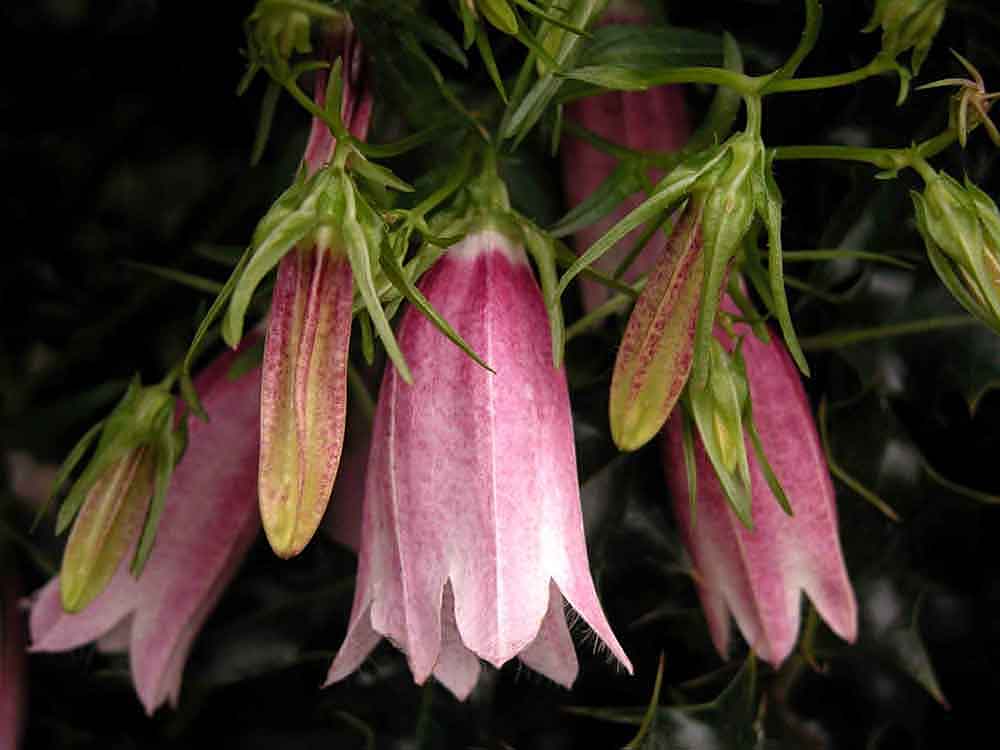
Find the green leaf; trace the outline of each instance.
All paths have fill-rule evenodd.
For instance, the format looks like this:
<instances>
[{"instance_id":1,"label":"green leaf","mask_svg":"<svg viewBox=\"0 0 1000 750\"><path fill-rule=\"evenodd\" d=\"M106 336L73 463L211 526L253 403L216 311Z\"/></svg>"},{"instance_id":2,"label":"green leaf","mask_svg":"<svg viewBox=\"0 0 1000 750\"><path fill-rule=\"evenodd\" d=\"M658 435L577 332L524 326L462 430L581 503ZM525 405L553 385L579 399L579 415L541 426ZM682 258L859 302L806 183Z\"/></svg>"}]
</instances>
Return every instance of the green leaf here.
<instances>
[{"instance_id":1,"label":"green leaf","mask_svg":"<svg viewBox=\"0 0 1000 750\"><path fill-rule=\"evenodd\" d=\"M640 171L642 166L632 162L623 162L582 202L572 209L550 228L550 232L553 237L564 237L575 233L607 216L620 206L625 199L642 189L644 182Z\"/></svg>"},{"instance_id":2,"label":"green leaf","mask_svg":"<svg viewBox=\"0 0 1000 750\"><path fill-rule=\"evenodd\" d=\"M378 297L374 280L374 267L379 258L384 237L381 230L380 220L359 194L347 176L342 174L340 178L340 187L343 192L344 202L343 228L349 263L357 286L373 325L389 357L406 383L412 383L412 377Z\"/></svg>"},{"instance_id":3,"label":"green leaf","mask_svg":"<svg viewBox=\"0 0 1000 750\"><path fill-rule=\"evenodd\" d=\"M248 247L243 253L229 277L199 325L189 347L182 364L179 379L181 394L188 406L203 420L207 420L207 414L201 404L196 389L193 384L191 373L194 362L204 342L209 330L221 313L228 301L252 253L252 248Z\"/></svg>"},{"instance_id":4,"label":"green leaf","mask_svg":"<svg viewBox=\"0 0 1000 750\"><path fill-rule=\"evenodd\" d=\"M641 748L662 748L666 750L697 749L760 750L762 738L757 727L757 676L756 661L752 653L731 681L712 702L676 707L658 707L654 720L642 741ZM648 707L614 707L608 708L568 707L567 712L615 723L642 726L648 711Z\"/></svg>"},{"instance_id":5,"label":"green leaf","mask_svg":"<svg viewBox=\"0 0 1000 750\"><path fill-rule=\"evenodd\" d=\"M826 456L827 463L831 473L844 484L891 520L895 522L900 522L901 518L891 506L877 494L847 472L833 457L828 429L826 400L822 400L819 406L817 417L822 447Z\"/></svg>"},{"instance_id":6,"label":"green leaf","mask_svg":"<svg viewBox=\"0 0 1000 750\"><path fill-rule=\"evenodd\" d=\"M511 99L511 104L506 109L500 125L500 137L504 140L512 140L515 146L520 143L541 117L565 81L549 71L528 88L538 44L531 48L533 53L523 66ZM562 20L577 29L588 29L603 8L604 3L599 0L577 0L569 5ZM558 49L552 56L555 69L560 70L572 62L579 53L583 37L570 32L564 36ZM555 30L546 23L539 28L538 39L545 39L546 32Z\"/></svg>"},{"instance_id":7,"label":"green leaf","mask_svg":"<svg viewBox=\"0 0 1000 750\"><path fill-rule=\"evenodd\" d=\"M242 339L245 315L254 292L264 277L276 267L281 259L318 228L320 220L316 212L316 203L329 184L329 170L322 170L310 181L306 199L293 210L289 210L280 197L254 233L253 251L231 293L229 305L222 327L223 339L234 349ZM270 214L277 211L282 214L275 222L269 219ZM326 221L330 221L330 217L322 217Z\"/></svg>"},{"instance_id":8,"label":"green leaf","mask_svg":"<svg viewBox=\"0 0 1000 750\"><path fill-rule=\"evenodd\" d=\"M594 263L634 229L664 212L684 197L693 185L706 173L715 168L726 155L726 150L722 149L709 154L700 154L679 165L661 180L648 198L617 223L603 236L582 254L563 275L555 292L557 297L562 295L569 284L583 270Z\"/></svg>"},{"instance_id":9,"label":"green leaf","mask_svg":"<svg viewBox=\"0 0 1000 750\"><path fill-rule=\"evenodd\" d=\"M500 71L499 71L488 36L483 28L479 28L475 38L475 42L481 58L489 76L501 98L505 105L508 103L508 99Z\"/></svg>"},{"instance_id":10,"label":"green leaf","mask_svg":"<svg viewBox=\"0 0 1000 750\"><path fill-rule=\"evenodd\" d=\"M469 357L483 368L495 374L494 369L482 359L461 336L433 307L422 293L405 272L395 254L391 252L384 252L380 259L381 265L387 276L400 294L419 310L438 330L457 346Z\"/></svg>"},{"instance_id":11,"label":"green leaf","mask_svg":"<svg viewBox=\"0 0 1000 750\"><path fill-rule=\"evenodd\" d=\"M560 300L556 292L558 278L556 268L556 252L551 238L547 237L536 227L524 219L522 226L527 249L534 259L538 268L542 291L550 324L553 364L554 368L561 368L565 345L565 328Z\"/></svg>"},{"instance_id":12,"label":"green leaf","mask_svg":"<svg viewBox=\"0 0 1000 750\"><path fill-rule=\"evenodd\" d=\"M71 450L57 472L51 491L47 499L38 510L33 521L31 528L33 533L38 524L47 513L52 503L76 467L80 462L98 436L104 424L103 419L90 428Z\"/></svg>"},{"instance_id":13,"label":"green leaf","mask_svg":"<svg viewBox=\"0 0 1000 750\"><path fill-rule=\"evenodd\" d=\"M692 414L707 455L727 499L734 512L747 529L753 529L751 508L752 500L749 483L744 476L748 471L743 471L743 466L746 462L745 447L742 449L743 455L737 458L738 464L735 471L731 471L726 465L723 455L723 449L716 438L713 422L715 407L712 399L703 395L708 390L691 392L691 386L689 382L689 410Z\"/></svg>"},{"instance_id":14,"label":"green leaf","mask_svg":"<svg viewBox=\"0 0 1000 750\"><path fill-rule=\"evenodd\" d=\"M262 157L268 141L282 87L279 83L269 78L267 87L261 101L261 108L255 135L251 150L250 161L251 166L256 166Z\"/></svg>"},{"instance_id":15,"label":"green leaf","mask_svg":"<svg viewBox=\"0 0 1000 750\"><path fill-rule=\"evenodd\" d=\"M161 424L159 438L155 447L154 488L130 570L133 576L138 578L141 574L152 550L161 517L165 504L167 492L174 469L183 452L186 441L186 419L182 419L179 427L174 429L174 406L171 402L164 410L163 414L158 420Z\"/></svg>"},{"instance_id":16,"label":"green leaf","mask_svg":"<svg viewBox=\"0 0 1000 750\"><path fill-rule=\"evenodd\" d=\"M374 334L372 329L371 320L366 310L362 309L357 315L358 322L361 335L361 342L362 356L369 368L374 365L375 353L375 349Z\"/></svg>"},{"instance_id":17,"label":"green leaf","mask_svg":"<svg viewBox=\"0 0 1000 750\"><path fill-rule=\"evenodd\" d=\"M664 656L661 651L654 684L648 707L636 735L629 743L624 746L624 750L638 750L651 749L659 746L658 742L654 742L656 723L659 712L660 693L662 686L664 667Z\"/></svg>"},{"instance_id":18,"label":"green leaf","mask_svg":"<svg viewBox=\"0 0 1000 750\"><path fill-rule=\"evenodd\" d=\"M643 72L627 66L618 64L606 64L578 67L563 74L565 78L590 84L604 89L624 91L643 91L656 84L656 79Z\"/></svg>"},{"instance_id":19,"label":"green leaf","mask_svg":"<svg viewBox=\"0 0 1000 750\"><path fill-rule=\"evenodd\" d=\"M790 313L784 285L781 231L782 217L782 196L774 178L770 158L762 154L760 158L760 171L755 181L757 192L758 211L762 218L768 235L768 266L772 300L775 306L773 312L777 319L790 354L803 375L809 376L809 368L795 332Z\"/></svg>"},{"instance_id":20,"label":"green leaf","mask_svg":"<svg viewBox=\"0 0 1000 750\"><path fill-rule=\"evenodd\" d=\"M222 290L223 285L210 279L175 269L135 261L126 260L122 261L127 267L147 272L155 276L187 286L198 291L216 295Z\"/></svg>"},{"instance_id":21,"label":"green leaf","mask_svg":"<svg viewBox=\"0 0 1000 750\"><path fill-rule=\"evenodd\" d=\"M638 70L657 67L718 66L723 64L722 40L719 36L690 29L661 25L621 24L608 24L595 29L585 43L579 59L580 66L621 65Z\"/></svg>"}]
</instances>

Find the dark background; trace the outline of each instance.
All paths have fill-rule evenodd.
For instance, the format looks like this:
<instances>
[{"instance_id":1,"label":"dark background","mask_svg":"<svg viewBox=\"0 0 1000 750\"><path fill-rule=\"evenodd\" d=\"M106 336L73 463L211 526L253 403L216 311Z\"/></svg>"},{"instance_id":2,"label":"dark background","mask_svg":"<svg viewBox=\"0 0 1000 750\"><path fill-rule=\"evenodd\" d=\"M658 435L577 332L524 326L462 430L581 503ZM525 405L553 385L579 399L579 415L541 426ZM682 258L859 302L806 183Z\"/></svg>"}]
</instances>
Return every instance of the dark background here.
<instances>
[{"instance_id":1,"label":"dark background","mask_svg":"<svg viewBox=\"0 0 1000 750\"><path fill-rule=\"evenodd\" d=\"M6 74L0 92L0 162L5 166L3 271L0 284L0 445L57 463L84 430L104 415L134 372L156 379L179 358L211 297L127 266L125 260L176 267L222 281L226 273L198 249L240 250L269 203L291 180L304 141L306 120L286 99L261 166L249 167L250 152L263 82L239 99L234 92L244 69L242 21L252 4L50 0L4 6ZM581 649L581 678L569 694L512 665L486 678L469 703L460 706L440 687L415 688L401 658L384 644L363 676L317 691L347 621L353 558L332 542L319 540L294 562L278 562L262 542L208 624L189 661L179 712L165 709L148 721L131 691L125 661L88 650L32 658L26 747L182 747L220 740L227 747L365 747L357 721L373 730L377 747L620 747L635 733L633 728L568 714L565 707L635 707L648 702L658 653L666 653L664 706L706 700L718 694L740 662L699 688L686 682L724 665L712 651L689 579L676 573L680 553L654 448L616 460L607 437L603 400L618 332L613 326L570 347L569 356L592 552L604 603L638 671L631 681ZM993 719L983 706L1000 690L999 510L931 482L919 462L968 487L999 494L1000 398L1000 339L979 326L811 354L810 394L830 401L834 453L845 468L891 503L905 520L893 524L843 485L838 486L846 556L864 608L869 593L891 591L915 620L886 635L863 625L860 643L849 650L821 631L818 642L827 674L804 671L796 681L761 667L756 695L767 695L766 733L773 747L930 748L970 739ZM795 267L794 274L828 295L795 294L796 325L802 335L956 312L922 257L905 188L920 186L909 174L896 183L877 183L868 167L787 161L776 172L786 199L785 244L789 249L847 246L916 257L914 273L840 262ZM765 139L769 145L839 142L897 146L936 133L945 123L945 93L915 92L897 109L894 79L882 78L842 90L775 97L765 104ZM802 23L798 1L673 3L671 22L713 32L728 29L744 44L751 72L770 69L792 50ZM919 79L924 82L962 72L946 50L954 47L979 65L988 84L1000 81L995 41L1000 22L989 4L956 3ZM829 2L819 47L802 68L803 75L841 71L864 64L878 48L878 35L859 35L871 8L864 2ZM22 551L27 544L54 564L60 550L48 524L28 538L29 510L4 496L3 522L25 538L9 545L5 564L19 570L26 592L44 583L45 573ZM978 130L965 153L954 147L934 162L959 177L965 171L997 198L996 150ZM702 713L698 745L685 745L666 714L658 729L661 747L744 747L728 723L740 712ZM560 199L542 143L528 142L521 158L539 216ZM930 664L952 709L944 710L915 680ZM500 63L518 59L519 46L498 38ZM690 90L691 107L703 108L709 91ZM403 161L398 169L412 180L420 160ZM480 70L465 79L487 85ZM970 414L970 395L985 392Z\"/></svg>"}]
</instances>

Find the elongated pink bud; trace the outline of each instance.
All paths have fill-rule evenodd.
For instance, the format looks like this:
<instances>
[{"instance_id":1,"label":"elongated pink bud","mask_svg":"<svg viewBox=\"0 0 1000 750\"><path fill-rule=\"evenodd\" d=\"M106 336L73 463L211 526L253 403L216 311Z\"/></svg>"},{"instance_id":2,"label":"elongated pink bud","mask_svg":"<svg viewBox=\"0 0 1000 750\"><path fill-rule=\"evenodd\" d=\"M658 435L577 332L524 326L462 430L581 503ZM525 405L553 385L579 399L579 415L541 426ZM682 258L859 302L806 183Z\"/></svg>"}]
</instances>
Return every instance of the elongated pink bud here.
<instances>
[{"instance_id":1,"label":"elongated pink bud","mask_svg":"<svg viewBox=\"0 0 1000 750\"><path fill-rule=\"evenodd\" d=\"M691 369L695 327L700 306L704 269L700 239L700 205L692 201L682 215L657 260L630 316L616 359L610 390L609 413L612 436L619 449L626 451L636 450L655 436L665 422L681 394Z\"/></svg>"},{"instance_id":2,"label":"elongated pink bud","mask_svg":"<svg viewBox=\"0 0 1000 750\"><path fill-rule=\"evenodd\" d=\"M407 386L395 368L386 368L375 418L363 512L357 584L348 633L329 671L328 682L341 680L357 668L383 636L405 651L415 680L422 684L432 673L460 699L467 696L477 681L480 657L499 667L514 657L566 687L574 682L578 666L562 606L565 599L630 673L632 668L604 616L591 578L584 539L569 400L564 372L553 368L548 320L543 300L522 248L501 233L485 230L471 235L450 250L420 281L426 298L472 347L497 369L493 375L455 347L416 309L405 311L398 337L414 377L414 385Z\"/></svg>"},{"instance_id":3,"label":"elongated pink bud","mask_svg":"<svg viewBox=\"0 0 1000 750\"><path fill-rule=\"evenodd\" d=\"M263 527L275 553L285 558L297 555L313 537L326 511L340 461L345 429L347 367L352 315L353 278L342 239L332 227L318 231L308 246L299 246L281 259L273 295L264 359L261 404L260 508ZM367 133L372 103L363 79L363 54L349 26L342 36L328 40L330 58L342 54L344 81L341 114L354 135L362 139ZM313 122L303 161L310 174L319 169L332 157L336 144L326 124L317 118ZM318 73L314 98L323 107L327 80L325 71Z\"/></svg>"},{"instance_id":4,"label":"elongated pink bud","mask_svg":"<svg viewBox=\"0 0 1000 750\"><path fill-rule=\"evenodd\" d=\"M766 455L792 506L795 515L789 518L776 501L754 452L749 451L753 530L748 530L732 512L700 442L696 438L697 491L696 516L692 517L684 460L681 415L676 415L666 424L665 469L681 531L695 568L698 591L715 646L723 658L729 653L731 613L748 643L760 657L777 667L788 655L797 641L802 591L806 593L832 630L847 641L855 640L857 629L857 606L840 547L835 502L835 495L806 396L796 369L780 340L773 335L769 344L761 343L743 323L734 325L735 334L744 336L743 349L755 423ZM729 312L738 313L734 304L727 299L723 305ZM732 344L717 330L716 334L729 349Z\"/></svg>"},{"instance_id":5,"label":"elongated pink bud","mask_svg":"<svg viewBox=\"0 0 1000 750\"><path fill-rule=\"evenodd\" d=\"M611 92L574 101L566 107L567 118L606 139L635 150L661 152L678 151L688 139L691 129L681 86L658 86L641 92ZM564 186L570 207L575 207L591 195L614 171L619 164L615 158L580 139L568 135L563 138L561 153ZM646 198L645 194L637 193L624 200L614 212L576 233L575 244L578 252L584 251ZM628 283L650 271L667 243L666 233L657 231L623 277ZM612 3L601 18L601 23L642 24L648 22L640 2ZM625 260L642 235L642 229L636 229L596 262L595 268L610 274ZM582 278L580 282L585 310L592 310L606 300L611 292L604 285ZM651 170L649 177L653 185L663 175Z\"/></svg>"},{"instance_id":6,"label":"elongated pink bud","mask_svg":"<svg viewBox=\"0 0 1000 750\"><path fill-rule=\"evenodd\" d=\"M128 555L106 588L80 614L67 614L60 603L59 578L54 578L35 596L30 615L31 651L68 651L114 632L123 637L122 646L128 646L134 686L148 714L168 700L176 706L185 662L196 635L244 557L259 527L255 490L257 474L259 369L233 380L228 375L236 355L228 352L194 380L211 421L188 417L189 440L186 452L176 467L167 496L155 544L141 577L137 579L129 571Z\"/></svg>"},{"instance_id":7,"label":"elongated pink bud","mask_svg":"<svg viewBox=\"0 0 1000 750\"><path fill-rule=\"evenodd\" d=\"M327 505L340 461L346 415L346 386L353 294L352 276L346 254L295 249L281 262L273 298L265 353L261 395L261 452L259 484L261 516L270 545L281 557L289 557L301 551L315 533Z\"/></svg>"}]
</instances>

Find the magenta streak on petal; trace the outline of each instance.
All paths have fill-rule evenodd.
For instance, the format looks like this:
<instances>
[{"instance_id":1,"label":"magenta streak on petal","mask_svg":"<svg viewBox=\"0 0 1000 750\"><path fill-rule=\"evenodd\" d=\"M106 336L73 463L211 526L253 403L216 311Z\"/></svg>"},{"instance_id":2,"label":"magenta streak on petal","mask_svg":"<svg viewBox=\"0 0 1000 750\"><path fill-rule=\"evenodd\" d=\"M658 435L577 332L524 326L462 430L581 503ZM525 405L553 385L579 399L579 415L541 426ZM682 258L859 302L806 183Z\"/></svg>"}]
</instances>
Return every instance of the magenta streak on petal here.
<instances>
[{"instance_id":1,"label":"magenta streak on petal","mask_svg":"<svg viewBox=\"0 0 1000 750\"><path fill-rule=\"evenodd\" d=\"M565 652L546 662L532 644L545 641L565 650L569 632L544 620L560 615L563 594L624 664L631 669L599 606L588 566L579 501L570 410L564 372L552 368L548 323L542 298L522 250L496 231L473 234L451 249L420 281L429 302L498 370L494 376L445 339L417 310L408 307L399 329L399 342L414 374L414 385L406 385L392 367L386 369L374 424L362 524L358 579L349 632L332 666L327 682L339 681L360 664L382 633L406 653L416 682L421 683L433 672L461 698L472 675L471 662L452 637L452 598L455 631L464 649L499 666L524 651L554 679L566 684L576 671Z\"/></svg>"},{"instance_id":2,"label":"magenta streak on petal","mask_svg":"<svg viewBox=\"0 0 1000 750\"><path fill-rule=\"evenodd\" d=\"M699 591L715 646L724 657L728 650L730 610L748 643L767 661L778 666L795 646L799 626L800 591L806 592L830 627L848 642L856 638L856 603L843 561L837 529L834 492L802 385L794 366L779 339L773 335L770 345L758 341L743 324L735 325L736 335L745 335L743 347L755 419L766 454L791 503L796 516L788 517L775 501L754 454L750 453L753 531L747 530L731 511L698 439L697 444L698 497L695 525L691 525L678 415L669 420L665 444L665 465L681 528L699 578ZM730 313L737 309L727 297L723 305ZM732 345L718 330L720 341Z\"/></svg>"},{"instance_id":3,"label":"magenta streak on petal","mask_svg":"<svg viewBox=\"0 0 1000 750\"><path fill-rule=\"evenodd\" d=\"M258 369L232 381L227 374L239 351L223 355L195 380L210 422L188 416L189 443L174 472L155 544L142 577L134 580L125 563L120 567L106 590L78 615L62 613L55 578L35 597L30 620L33 651L64 651L101 638L127 617L132 617L129 647L133 681L148 714L168 699L176 705L182 670L195 636L237 568L256 533L258 523L256 491L260 375ZM242 346L252 345L252 336Z\"/></svg>"}]
</instances>

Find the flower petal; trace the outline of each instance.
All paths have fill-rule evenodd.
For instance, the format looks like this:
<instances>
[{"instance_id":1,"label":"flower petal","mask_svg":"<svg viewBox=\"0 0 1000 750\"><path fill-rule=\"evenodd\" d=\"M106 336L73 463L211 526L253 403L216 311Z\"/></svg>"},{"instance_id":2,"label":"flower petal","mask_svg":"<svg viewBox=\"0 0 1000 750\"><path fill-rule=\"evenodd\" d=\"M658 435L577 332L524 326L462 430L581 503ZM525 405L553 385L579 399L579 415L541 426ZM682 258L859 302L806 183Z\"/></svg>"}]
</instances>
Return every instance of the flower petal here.
<instances>
[{"instance_id":1,"label":"flower petal","mask_svg":"<svg viewBox=\"0 0 1000 750\"><path fill-rule=\"evenodd\" d=\"M203 404L211 420L207 422L188 416L189 441L186 453L174 472L156 544L143 576L132 629L130 656L134 682L148 714L168 698L176 705L182 670L195 636L242 561L257 532L259 520L256 506L258 394L260 387L260 370L256 369L234 381L226 377L209 390L203 389ZM231 357L222 357L212 366L225 373L232 364Z\"/></svg>"},{"instance_id":2,"label":"flower petal","mask_svg":"<svg viewBox=\"0 0 1000 750\"><path fill-rule=\"evenodd\" d=\"M562 596L557 587L551 583L550 590L549 608L536 638L530 645L519 654L520 660L528 667L542 674L567 689L571 688L579 671L578 663L574 646L566 621Z\"/></svg>"}]
</instances>

